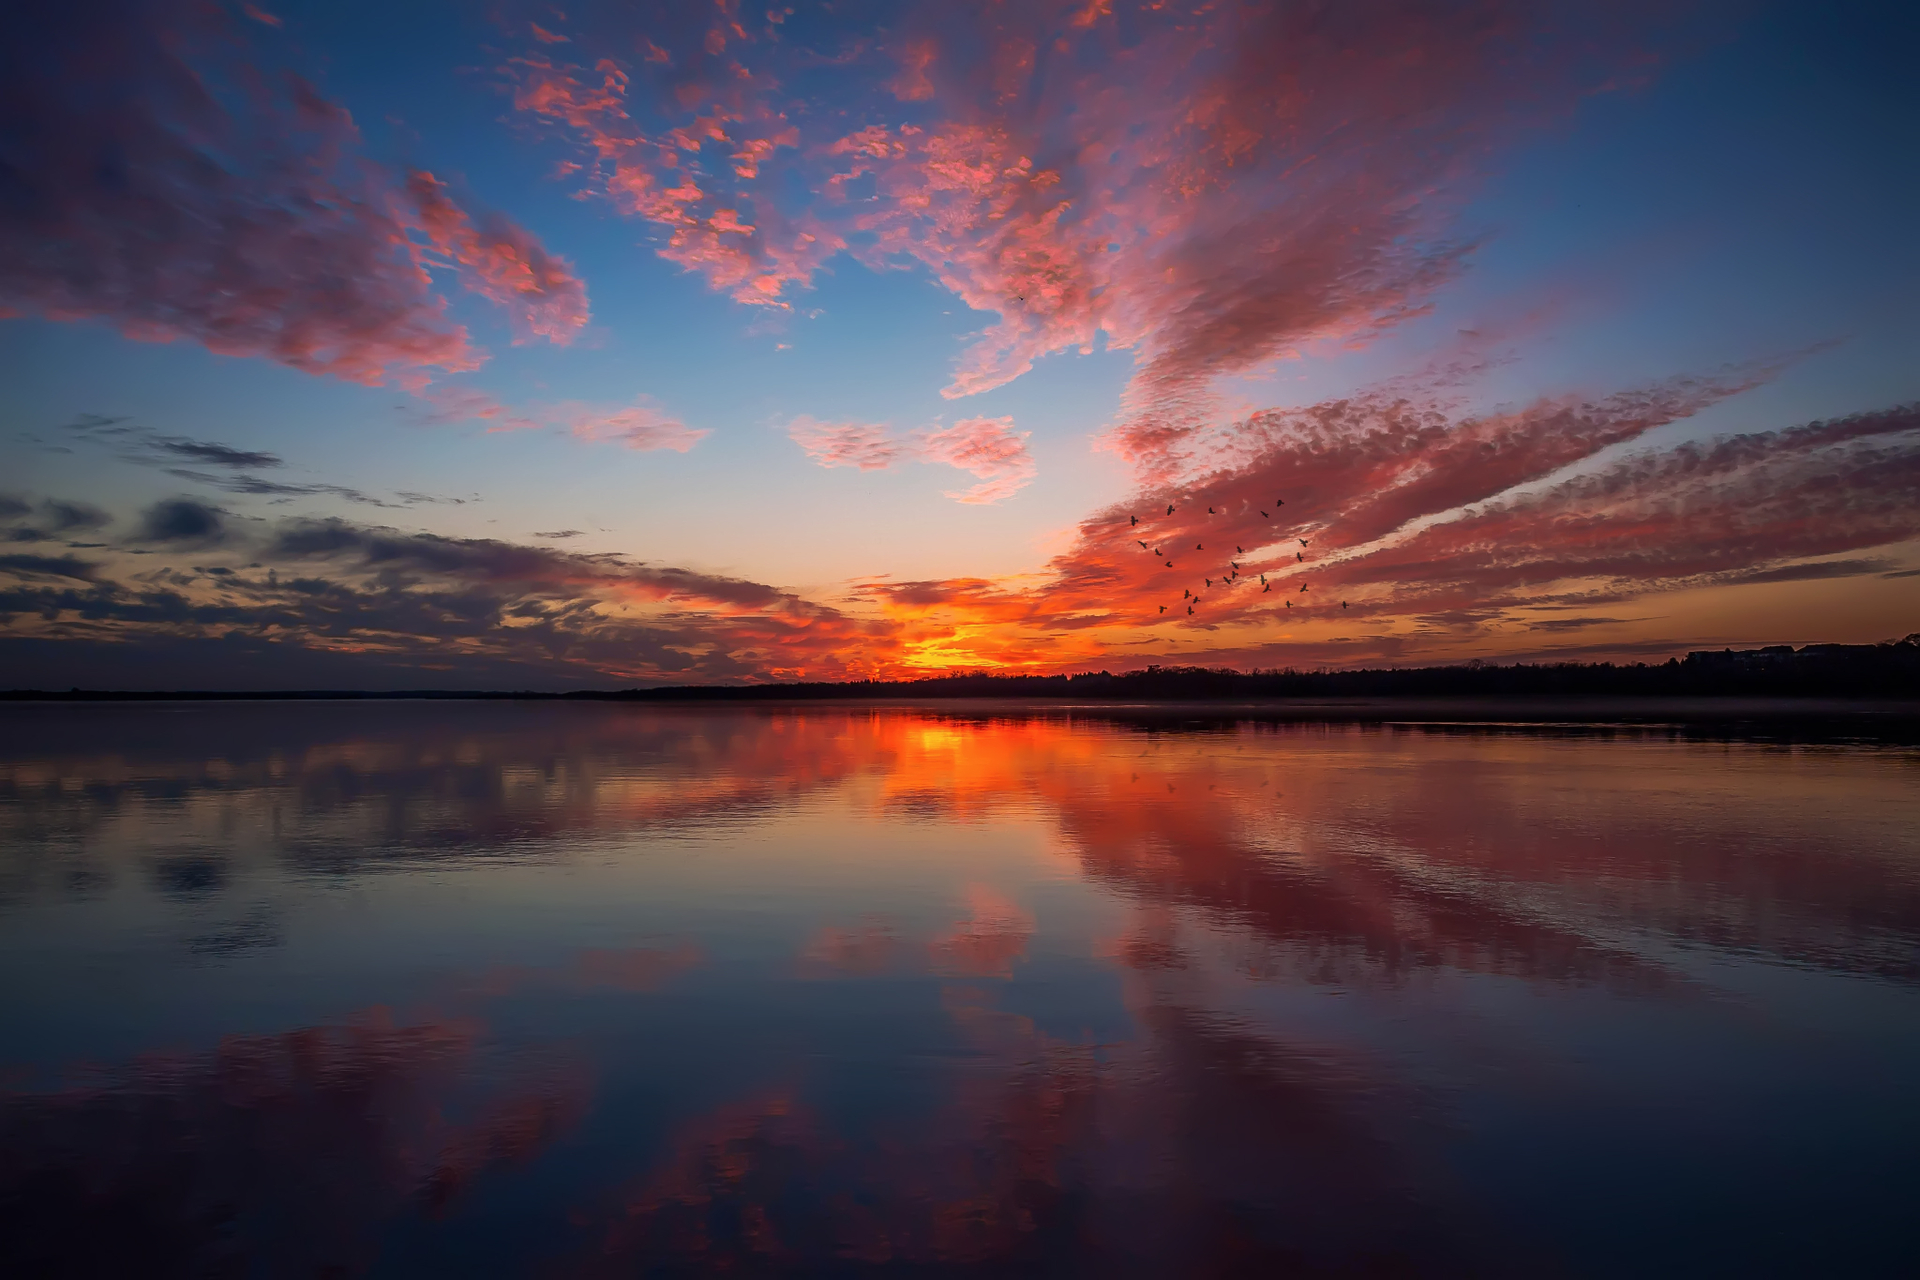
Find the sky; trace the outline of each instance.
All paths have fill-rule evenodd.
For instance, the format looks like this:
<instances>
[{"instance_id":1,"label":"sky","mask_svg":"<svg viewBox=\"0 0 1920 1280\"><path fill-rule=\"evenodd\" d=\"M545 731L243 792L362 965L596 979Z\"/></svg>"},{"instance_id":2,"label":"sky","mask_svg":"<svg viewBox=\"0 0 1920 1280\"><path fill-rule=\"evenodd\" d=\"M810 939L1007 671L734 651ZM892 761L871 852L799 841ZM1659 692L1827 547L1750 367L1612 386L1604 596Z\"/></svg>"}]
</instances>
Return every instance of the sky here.
<instances>
[{"instance_id":1,"label":"sky","mask_svg":"<svg viewBox=\"0 0 1920 1280\"><path fill-rule=\"evenodd\" d=\"M45 688L554 688L1138 668L1155 663L1275 669L1493 661L1652 660L1710 647L1892 640L1920 630L1920 208L1913 6L1888 3L1154 2L490 5L93 0L23 13L0 56L0 686Z\"/></svg>"}]
</instances>

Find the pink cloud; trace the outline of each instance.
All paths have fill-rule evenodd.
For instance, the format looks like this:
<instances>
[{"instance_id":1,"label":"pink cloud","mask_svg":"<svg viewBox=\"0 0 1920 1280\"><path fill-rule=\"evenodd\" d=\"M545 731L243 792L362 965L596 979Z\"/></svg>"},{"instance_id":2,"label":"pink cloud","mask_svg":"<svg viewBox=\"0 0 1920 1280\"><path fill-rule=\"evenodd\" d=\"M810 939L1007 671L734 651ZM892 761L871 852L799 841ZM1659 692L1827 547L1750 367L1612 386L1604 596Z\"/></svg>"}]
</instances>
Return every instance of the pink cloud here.
<instances>
[{"instance_id":1,"label":"pink cloud","mask_svg":"<svg viewBox=\"0 0 1920 1280\"><path fill-rule=\"evenodd\" d=\"M418 388L414 393L431 407L415 415L420 422L436 424L471 421L489 422L499 429L532 429L543 425L524 412L512 409L490 392L457 384L435 383Z\"/></svg>"},{"instance_id":2,"label":"pink cloud","mask_svg":"<svg viewBox=\"0 0 1920 1280\"><path fill-rule=\"evenodd\" d=\"M484 215L478 223L448 196L446 186L426 171L410 173L406 188L418 207L419 226L433 248L457 264L466 287L507 309L518 332L542 336L558 344L566 344L590 317L584 287L565 259L547 253L533 236L497 215Z\"/></svg>"},{"instance_id":3,"label":"pink cloud","mask_svg":"<svg viewBox=\"0 0 1920 1280\"><path fill-rule=\"evenodd\" d=\"M787 215L739 184L760 177L780 149L798 146L799 130L757 96L759 82L743 67L717 80L701 80L693 69L710 60L708 32L699 36L698 51L644 60L643 66L663 79L663 116L657 128L644 128L629 110L633 74L608 57L588 69L537 53L511 60L516 108L570 130L592 155L591 182L622 212L654 222L669 231L659 255L704 275L712 286L749 305L788 309L785 293L808 282L821 261L841 248L841 241L803 214ZM709 167L704 158L710 150L716 162Z\"/></svg>"},{"instance_id":4,"label":"pink cloud","mask_svg":"<svg viewBox=\"0 0 1920 1280\"><path fill-rule=\"evenodd\" d=\"M492 431L552 429L565 431L578 439L595 442L614 442L639 451L664 449L685 453L711 432L691 427L642 397L630 405L596 405L578 401L512 407L482 389L437 383L421 389L417 394L432 407L418 418L429 423L476 421L486 423Z\"/></svg>"},{"instance_id":5,"label":"pink cloud","mask_svg":"<svg viewBox=\"0 0 1920 1280\"><path fill-rule=\"evenodd\" d=\"M1752 574L1803 559L1883 546L1920 536L1920 404L1778 430L1734 435L1631 455L1594 472L1571 477L1537 493L1503 499L1335 569L1335 578L1365 584L1392 584L1383 604L1436 608L1475 599L1505 605L1544 585L1574 580L1599 580L1608 591L1634 593L1653 584Z\"/></svg>"},{"instance_id":6,"label":"pink cloud","mask_svg":"<svg viewBox=\"0 0 1920 1280\"><path fill-rule=\"evenodd\" d=\"M599 157L602 189L626 211L671 229L663 253L746 304L779 306L843 248L876 269L916 264L973 307L999 316L960 356L945 394L956 398L1004 385L1049 353L1107 343L1135 349L1139 368L1116 444L1148 472L1167 473L1165 454L1219 421L1207 384L1319 342L1356 343L1424 311L1433 292L1461 270L1474 244L1452 221L1495 148L1565 111L1581 94L1604 85L1647 28L1644 9L1557 10L1506 0L1447 5L1407 0L1334 12L1315 6L1216 6L1131 12L1128 40L1115 44L1109 3L906 7L883 56L863 57L872 35L856 22L821 38L853 50L834 80L803 102L782 87L822 57L730 26L717 52L706 20L650 24L649 41L666 59L634 69L621 62L632 42L611 26L590 41L609 54L590 73L534 55L516 61L520 108L565 127ZM719 121L725 142L692 131L699 120ZM720 221L730 210L751 235Z\"/></svg>"},{"instance_id":7,"label":"pink cloud","mask_svg":"<svg viewBox=\"0 0 1920 1280\"><path fill-rule=\"evenodd\" d=\"M220 354L270 359L300 370L369 384L424 381L427 372L471 371L486 359L432 287L408 233L422 216L402 182L362 157L360 136L349 114L297 76L249 67L244 35L213 8L127 4L103 12L44 6L0 51L0 80L9 96L16 175L26 184L0 219L0 310L61 320L98 319L145 341L192 340ZM532 329L558 335L584 315L584 294L560 261L542 253L531 237L497 218L467 226L465 273L479 292L507 304Z\"/></svg>"},{"instance_id":8,"label":"pink cloud","mask_svg":"<svg viewBox=\"0 0 1920 1280\"><path fill-rule=\"evenodd\" d=\"M544 416L582 440L618 443L636 451L667 450L686 453L711 432L706 429L692 428L656 407L643 402L623 407L594 406L577 402L565 402L548 409Z\"/></svg>"},{"instance_id":9,"label":"pink cloud","mask_svg":"<svg viewBox=\"0 0 1920 1280\"><path fill-rule=\"evenodd\" d=\"M946 496L967 504L993 504L1011 496L1031 482L1037 469L1026 443L1029 433L1015 431L1013 417L963 419L949 427L893 435L884 425L851 422L827 423L804 415L790 422L787 433L816 463L824 467L855 467L864 471L883 470L908 461L939 463L966 471L983 482L963 492L949 492Z\"/></svg>"},{"instance_id":10,"label":"pink cloud","mask_svg":"<svg viewBox=\"0 0 1920 1280\"><path fill-rule=\"evenodd\" d=\"M883 425L849 422L829 424L804 415L793 420L787 428L789 437L802 447L810 459L824 467L855 467L863 471L883 470L913 455L910 443L892 437Z\"/></svg>"},{"instance_id":11,"label":"pink cloud","mask_svg":"<svg viewBox=\"0 0 1920 1280\"><path fill-rule=\"evenodd\" d=\"M885 87L900 101L923 101L934 97L934 87L926 71L937 57L937 46L932 40L919 40L907 44L899 54L900 71Z\"/></svg>"},{"instance_id":12,"label":"pink cloud","mask_svg":"<svg viewBox=\"0 0 1920 1280\"><path fill-rule=\"evenodd\" d=\"M1012 416L994 418L978 417L959 420L952 426L925 434L920 441L922 454L927 460L943 462L974 475L982 482L961 493L947 494L965 504L989 504L998 502L1018 492L1033 480L1037 468L1025 442L1030 433L1014 431Z\"/></svg>"}]
</instances>

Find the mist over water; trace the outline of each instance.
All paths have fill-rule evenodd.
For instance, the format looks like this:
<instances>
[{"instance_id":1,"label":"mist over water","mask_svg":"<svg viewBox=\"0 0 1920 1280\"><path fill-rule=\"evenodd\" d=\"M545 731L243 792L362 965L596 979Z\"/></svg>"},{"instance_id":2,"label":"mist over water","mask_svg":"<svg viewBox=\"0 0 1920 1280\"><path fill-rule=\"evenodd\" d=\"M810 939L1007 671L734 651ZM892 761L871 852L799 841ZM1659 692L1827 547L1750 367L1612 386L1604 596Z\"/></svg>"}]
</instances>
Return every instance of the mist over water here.
<instances>
[{"instance_id":1,"label":"mist over water","mask_svg":"<svg viewBox=\"0 0 1920 1280\"><path fill-rule=\"evenodd\" d=\"M11 1275L1876 1275L1902 1270L1920 1172L1920 753L1910 746L1714 740L1658 730L1577 733L970 709L700 708L480 703L7 706L0 714L0 1270Z\"/></svg>"}]
</instances>

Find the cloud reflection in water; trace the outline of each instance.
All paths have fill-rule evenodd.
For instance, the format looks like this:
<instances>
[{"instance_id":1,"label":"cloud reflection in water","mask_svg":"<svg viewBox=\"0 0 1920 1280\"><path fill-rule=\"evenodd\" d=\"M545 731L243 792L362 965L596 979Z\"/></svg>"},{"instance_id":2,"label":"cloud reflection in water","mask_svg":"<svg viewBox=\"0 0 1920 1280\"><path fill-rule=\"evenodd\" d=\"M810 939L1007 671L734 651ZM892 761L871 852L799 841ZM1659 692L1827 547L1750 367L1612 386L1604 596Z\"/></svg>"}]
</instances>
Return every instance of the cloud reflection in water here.
<instances>
[{"instance_id":1,"label":"cloud reflection in water","mask_svg":"<svg viewBox=\"0 0 1920 1280\"><path fill-rule=\"evenodd\" d=\"M1736 1258L1869 1268L1894 1237L1897 1165L1920 1123L1885 1064L1920 1066L1920 823L1910 750L1692 740L1660 731L1603 736L1263 724L1160 716L527 705L320 705L10 708L0 770L6 1159L0 1197L36 1224L9 1263L62 1254L81 1272L140 1240L158 1275L340 1268L342 1273L763 1274L1527 1274L1622 1271L1654 1217L1686 1207L1676 1258L1714 1238ZM1811 1205L1823 1226L1795 1236L1779 1224Z\"/></svg>"}]
</instances>

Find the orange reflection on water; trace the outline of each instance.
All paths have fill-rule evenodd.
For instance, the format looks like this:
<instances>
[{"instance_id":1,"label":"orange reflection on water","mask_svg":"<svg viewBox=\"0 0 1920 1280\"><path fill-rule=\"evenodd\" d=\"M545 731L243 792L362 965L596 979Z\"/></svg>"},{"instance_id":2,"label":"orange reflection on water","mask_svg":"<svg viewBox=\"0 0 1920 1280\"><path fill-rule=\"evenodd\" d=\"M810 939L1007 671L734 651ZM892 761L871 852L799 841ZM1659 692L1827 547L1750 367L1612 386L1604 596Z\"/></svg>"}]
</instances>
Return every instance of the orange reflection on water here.
<instances>
[{"instance_id":1,"label":"orange reflection on water","mask_svg":"<svg viewBox=\"0 0 1920 1280\"><path fill-rule=\"evenodd\" d=\"M1920 913L1920 859L1903 799L1920 791L1912 755L1847 755L1820 748L1764 750L1629 734L1607 743L1548 735L1276 724L1185 716L818 707L760 710L485 706L324 710L278 734L269 708L234 708L178 719L145 750L21 750L52 735L22 736L0 765L5 820L35 823L0 835L25 844L46 824L70 831L99 876L135 859L165 875L177 856L184 884L220 873L207 849L274 846L335 868L391 853L459 857L505 842L536 848L571 836L654 836L779 823L804 811L852 832L902 821L964 832L1001 819L1040 825L1075 875L1142 901L1190 908L1351 975L1395 975L1442 965L1549 980L1578 979L1644 985L1669 981L1659 961L1617 944L1620 927L1915 978L1920 972L1910 941ZM1001 970L1019 954L1016 905L982 926L949 931L947 963Z\"/></svg>"}]
</instances>

